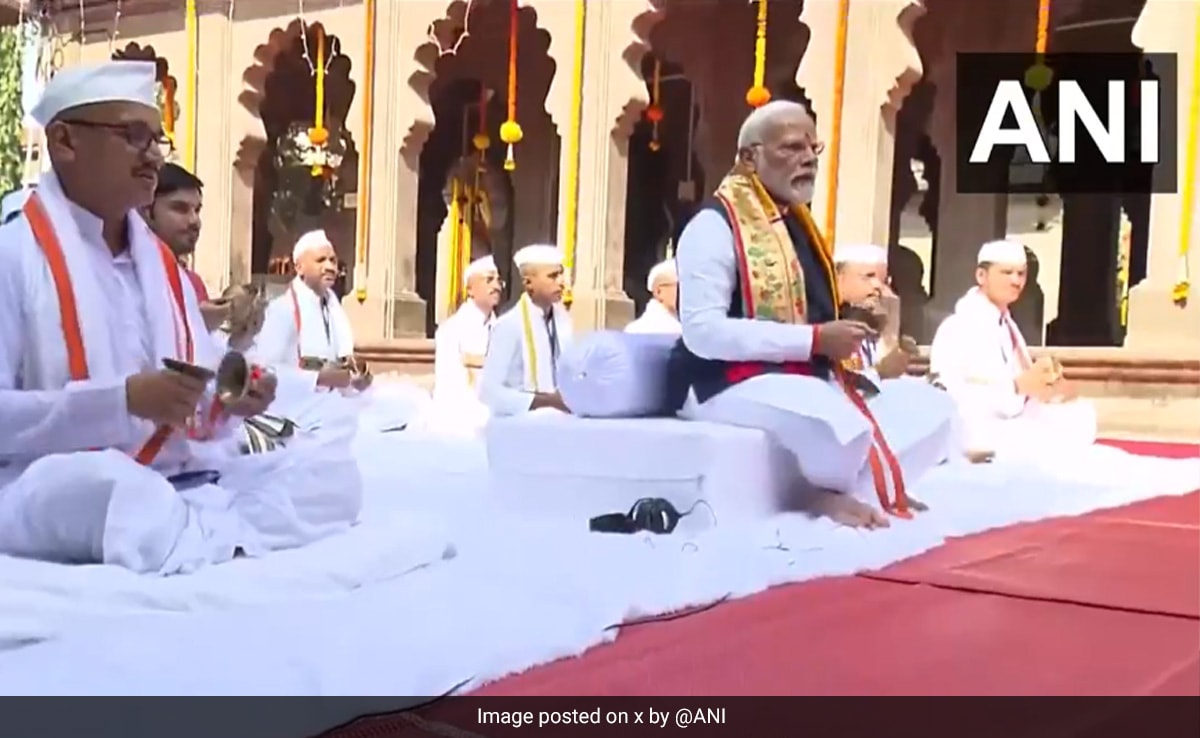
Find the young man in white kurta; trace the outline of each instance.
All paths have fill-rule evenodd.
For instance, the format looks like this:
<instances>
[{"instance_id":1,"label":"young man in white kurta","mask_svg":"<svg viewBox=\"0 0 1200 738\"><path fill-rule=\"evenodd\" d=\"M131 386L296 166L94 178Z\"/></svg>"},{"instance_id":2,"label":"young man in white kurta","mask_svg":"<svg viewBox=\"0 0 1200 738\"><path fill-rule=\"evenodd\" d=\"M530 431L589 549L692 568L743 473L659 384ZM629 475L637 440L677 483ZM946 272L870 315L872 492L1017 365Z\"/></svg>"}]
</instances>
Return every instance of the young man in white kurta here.
<instances>
[{"instance_id":1,"label":"young man in white kurta","mask_svg":"<svg viewBox=\"0 0 1200 738\"><path fill-rule=\"evenodd\" d=\"M556 377L558 358L571 342L572 330L570 317L561 302L564 286L563 256L557 247L548 245L531 245L514 254L514 263L521 274L523 293L514 306L496 321L482 372L480 394L493 416L510 416L545 408L569 413L557 389Z\"/></svg>"},{"instance_id":2,"label":"young man in white kurta","mask_svg":"<svg viewBox=\"0 0 1200 738\"><path fill-rule=\"evenodd\" d=\"M930 368L957 403L968 450L1007 455L1056 454L1064 450L1093 444L1096 436L1096 413L1092 403L1076 398L1073 386L1061 377L1061 370L1049 359L1034 360L1009 310L1025 288L1027 277L1027 256L1023 244L1009 241L996 241L983 244L977 257L976 284L958 302L953 313L939 326L931 347Z\"/></svg>"},{"instance_id":3,"label":"young man in white kurta","mask_svg":"<svg viewBox=\"0 0 1200 738\"><path fill-rule=\"evenodd\" d=\"M683 331L677 315L678 279L674 258L661 262L650 270L647 280L647 288L651 296L641 316L624 328L627 333L677 335Z\"/></svg>"},{"instance_id":4,"label":"young man in white kurta","mask_svg":"<svg viewBox=\"0 0 1200 738\"><path fill-rule=\"evenodd\" d=\"M164 358L182 359L214 369L221 356L207 334L196 299L173 257L157 240L136 211L151 202L164 139L155 94L154 64L124 61L68 68L51 79L33 115L44 128L52 170L44 175L23 216L0 228L0 445L0 553L53 561L115 564L138 572L173 574L228 560L240 552L251 555L305 544L349 528L361 507L361 482L346 437L327 434L297 442L293 448L259 456L239 456L231 430L237 417L261 413L274 394L274 379L268 375L251 383L259 396L224 408L202 383L161 367ZM165 438L156 454L147 443L149 437Z\"/></svg>"},{"instance_id":5,"label":"young man in white kurta","mask_svg":"<svg viewBox=\"0 0 1200 738\"><path fill-rule=\"evenodd\" d=\"M501 282L493 257L487 256L472 262L464 272L464 282L467 298L455 313L447 318L438 328L434 336L435 356L435 380L433 396L439 412L449 414L447 421L473 426L486 419L487 413L478 393L478 376L488 349L491 333L496 320L495 309L501 295Z\"/></svg>"}]
</instances>

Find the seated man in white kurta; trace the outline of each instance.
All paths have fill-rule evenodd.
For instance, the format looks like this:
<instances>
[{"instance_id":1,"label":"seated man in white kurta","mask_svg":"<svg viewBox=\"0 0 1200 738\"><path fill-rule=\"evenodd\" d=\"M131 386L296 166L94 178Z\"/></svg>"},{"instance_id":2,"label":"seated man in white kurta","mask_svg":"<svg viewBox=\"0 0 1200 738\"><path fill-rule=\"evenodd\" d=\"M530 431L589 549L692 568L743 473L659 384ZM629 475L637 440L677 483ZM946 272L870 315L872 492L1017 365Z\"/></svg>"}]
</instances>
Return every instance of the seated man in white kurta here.
<instances>
[{"instance_id":1,"label":"seated man in white kurta","mask_svg":"<svg viewBox=\"0 0 1200 738\"><path fill-rule=\"evenodd\" d=\"M400 430L415 422L426 410L431 401L427 393L408 383L390 383L385 391L374 385L372 376L356 358L352 326L333 287L338 277L338 260L333 245L324 231L317 230L301 235L293 248L293 261L296 275L286 291L268 304L264 324L256 340L256 358L281 373L299 367L313 391L334 391L361 407L360 426L374 430Z\"/></svg>"},{"instance_id":2,"label":"seated man in white kurta","mask_svg":"<svg viewBox=\"0 0 1200 738\"><path fill-rule=\"evenodd\" d=\"M836 246L833 259L839 294L842 301L841 313L845 316L860 319L874 330L875 334L864 339L861 349L850 361L850 367L856 371L873 372L881 379L896 379L904 376L917 349L915 342L899 334L899 301L887 284L887 249L881 246L866 244L849 244Z\"/></svg>"},{"instance_id":3,"label":"seated man in white kurta","mask_svg":"<svg viewBox=\"0 0 1200 738\"><path fill-rule=\"evenodd\" d=\"M572 329L570 317L562 303L564 287L563 253L556 247L549 245L531 245L514 254L514 262L521 276L523 293L514 306L496 321L481 376L480 394L493 416L509 416L522 414L532 410L549 409L568 412L557 389L556 378L558 358L571 341Z\"/></svg>"},{"instance_id":4,"label":"seated man in white kurta","mask_svg":"<svg viewBox=\"0 0 1200 738\"><path fill-rule=\"evenodd\" d=\"M939 326L931 347L930 370L957 403L968 450L1004 455L1050 453L1093 444L1096 436L1096 416L1093 404L1076 398L1075 387L1062 377L1061 365L1046 356L1034 361L1009 309L1025 288L1027 277L1027 256L1023 244L1009 241L995 241L984 244L977 255L976 284L958 302L953 313Z\"/></svg>"},{"instance_id":5,"label":"seated man in white kurta","mask_svg":"<svg viewBox=\"0 0 1200 738\"><path fill-rule=\"evenodd\" d=\"M168 359L215 369L221 356L204 327L198 304L172 253L155 238L136 210L151 202L166 140L155 100L155 66L150 63L121 61L67 68L51 79L32 115L44 128L51 167L19 217L0 230L0 435L0 553L59 562L112 564L147 573L182 573L235 557L303 545L349 528L361 507L361 481L349 448L350 435L321 434L274 453L241 457L230 431L238 418L260 413L274 397L275 379L268 373L251 380L248 396L224 406L199 377L162 367Z\"/></svg>"},{"instance_id":6,"label":"seated man in white kurta","mask_svg":"<svg viewBox=\"0 0 1200 738\"><path fill-rule=\"evenodd\" d=\"M647 280L647 289L652 295L641 316L626 327L625 332L640 334L668 334L679 335L682 329L677 312L678 288L678 278L674 258L659 263L650 270Z\"/></svg>"},{"instance_id":7,"label":"seated man in white kurta","mask_svg":"<svg viewBox=\"0 0 1200 738\"><path fill-rule=\"evenodd\" d=\"M447 421L473 427L487 418L486 408L479 397L478 386L493 327L496 321L495 310L500 298L502 285L493 257L487 256L472 262L464 272L464 285L467 298L454 314L445 319L435 332L435 380L433 398L439 413L448 414Z\"/></svg>"},{"instance_id":8,"label":"seated man in white kurta","mask_svg":"<svg viewBox=\"0 0 1200 738\"><path fill-rule=\"evenodd\" d=\"M294 246L292 254L296 275L284 293L272 300L267 309L264 325L258 336L257 349L259 358L273 367L298 366L308 371L314 388L365 390L371 382L370 374L355 374L348 365L354 354L354 343L352 327L333 288L338 275L338 260L332 244L324 231L318 230L301 235Z\"/></svg>"},{"instance_id":9,"label":"seated man in white kurta","mask_svg":"<svg viewBox=\"0 0 1200 738\"><path fill-rule=\"evenodd\" d=\"M831 254L813 223L807 205L812 198L820 150L813 119L801 104L779 101L754 110L741 127L736 166L684 230L677 253L683 334L672 365L672 380L683 417L762 429L795 455L799 473L811 484L804 501L809 510L852 526L874 527L889 524L882 508L905 517L915 505L908 498L906 489L949 455L953 406L941 392L924 384L921 404L912 406L914 392L864 391L864 378L845 369L842 363L854 356L873 333L864 323L841 319Z\"/></svg>"}]
</instances>

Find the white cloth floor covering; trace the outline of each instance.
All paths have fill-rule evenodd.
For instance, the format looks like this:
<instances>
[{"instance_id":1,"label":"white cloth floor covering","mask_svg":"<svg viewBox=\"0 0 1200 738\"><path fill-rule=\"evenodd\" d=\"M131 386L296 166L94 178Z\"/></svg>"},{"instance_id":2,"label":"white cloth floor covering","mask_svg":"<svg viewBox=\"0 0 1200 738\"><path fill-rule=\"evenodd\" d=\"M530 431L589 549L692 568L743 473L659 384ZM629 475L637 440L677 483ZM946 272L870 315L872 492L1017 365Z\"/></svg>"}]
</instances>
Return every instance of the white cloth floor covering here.
<instances>
[{"instance_id":1,"label":"white cloth floor covering","mask_svg":"<svg viewBox=\"0 0 1200 738\"><path fill-rule=\"evenodd\" d=\"M573 656L616 636L615 625L632 618L755 593L773 585L877 568L938 546L946 539L1008 524L1111 507L1154 496L1183 494L1200 487L1200 459L1172 460L1142 458L1100 445L1057 460L1057 466L1026 459L977 466L955 463L938 468L910 490L933 509L881 532L859 532L792 512L756 522L720 521L703 531L666 536L589 534L584 520L574 523L507 512L489 492L483 439L447 439L407 432L396 434L361 434L357 443L366 496L362 524L345 536L259 560L239 560L180 578L138 577L114 568L57 566L0 557L0 695L438 695L467 680L465 689L563 657ZM547 451L529 446L511 449L511 466L531 465ZM590 515L608 511L609 501L584 504ZM586 495L566 484L561 495ZM294 735L316 734L326 723Z\"/></svg>"}]
</instances>

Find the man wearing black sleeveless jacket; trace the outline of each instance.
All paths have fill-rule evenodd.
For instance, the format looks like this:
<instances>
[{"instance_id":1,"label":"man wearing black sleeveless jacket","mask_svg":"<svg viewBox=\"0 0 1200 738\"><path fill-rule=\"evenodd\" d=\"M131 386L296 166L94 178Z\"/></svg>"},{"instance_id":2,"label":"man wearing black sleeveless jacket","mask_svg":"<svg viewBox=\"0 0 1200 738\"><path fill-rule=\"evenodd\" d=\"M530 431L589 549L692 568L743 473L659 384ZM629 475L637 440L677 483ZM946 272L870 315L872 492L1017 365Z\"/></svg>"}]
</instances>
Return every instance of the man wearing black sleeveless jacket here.
<instances>
[{"instance_id":1,"label":"man wearing black sleeveless jacket","mask_svg":"<svg viewBox=\"0 0 1200 738\"><path fill-rule=\"evenodd\" d=\"M830 253L809 213L821 150L813 119L801 104L774 101L752 112L740 130L736 166L684 230L678 247L679 312L684 332L672 358L671 383L682 417L764 429L796 456L800 473L810 485L802 503L810 511L852 526L874 528L888 525L887 511L903 518L924 507L907 497L907 487L948 456L953 406L933 387L919 408L898 404L886 390L887 382L875 383L844 368L873 330L861 322L839 319L837 286Z\"/></svg>"}]
</instances>

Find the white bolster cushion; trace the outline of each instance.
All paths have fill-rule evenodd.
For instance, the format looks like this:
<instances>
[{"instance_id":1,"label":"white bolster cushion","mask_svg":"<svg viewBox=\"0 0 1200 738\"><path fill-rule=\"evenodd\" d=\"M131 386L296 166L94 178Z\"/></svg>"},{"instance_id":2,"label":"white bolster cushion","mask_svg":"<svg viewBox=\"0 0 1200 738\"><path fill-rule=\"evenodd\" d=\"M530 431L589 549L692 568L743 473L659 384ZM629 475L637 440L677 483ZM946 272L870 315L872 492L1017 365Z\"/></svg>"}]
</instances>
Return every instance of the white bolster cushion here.
<instances>
[{"instance_id":1,"label":"white bolster cushion","mask_svg":"<svg viewBox=\"0 0 1200 738\"><path fill-rule=\"evenodd\" d=\"M558 366L558 387L565 404L576 416L598 418L627 418L661 415L669 412L667 397L668 364L672 349L679 339L675 336L662 334L632 334L616 331L597 331L580 337L561 355Z\"/></svg>"}]
</instances>

